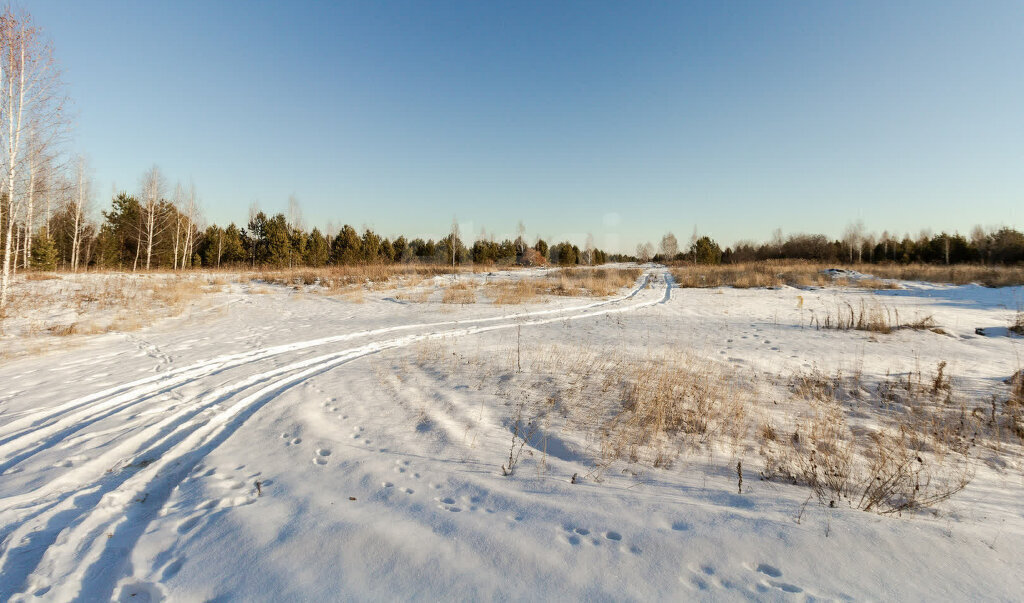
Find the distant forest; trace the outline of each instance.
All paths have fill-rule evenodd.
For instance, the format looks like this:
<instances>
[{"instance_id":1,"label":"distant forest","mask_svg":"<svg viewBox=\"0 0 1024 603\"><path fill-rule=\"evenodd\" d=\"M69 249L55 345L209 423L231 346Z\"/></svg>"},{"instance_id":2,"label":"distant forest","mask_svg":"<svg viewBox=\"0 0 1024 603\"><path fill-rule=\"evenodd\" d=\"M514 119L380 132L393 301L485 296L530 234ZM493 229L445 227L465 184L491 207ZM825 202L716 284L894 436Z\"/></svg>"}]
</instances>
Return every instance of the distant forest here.
<instances>
[{"instance_id":1,"label":"distant forest","mask_svg":"<svg viewBox=\"0 0 1024 603\"><path fill-rule=\"evenodd\" d=\"M793 234L785 237L778 230L768 243L743 242L723 249L711 237L694 235L684 250L672 233L665 234L657 248L649 243L638 245L634 255L609 254L588 242L582 247L567 241L551 244L541 239L527 240L522 224L516 239L465 241L456 225L440 240L382 236L369 229L358 230L347 224L335 232L303 229L297 202L291 201L289 212L270 215L253 209L246 224L199 226L194 190L176 187L170 199L165 196L162 176L155 167L143 177L143 192L138 196L124 192L116 195L98 223L83 223L75 202L62 203L31 239L31 250L15 249L25 267L43 270L97 268L129 270L234 267L284 267L394 263L526 265L597 265L612 261L682 261L706 264L733 263L779 259L796 259L830 263L1016 264L1024 261L1024 233L1007 227L991 230L975 228L969 237L957 233L921 234L916 237L866 233L860 224L849 226L840 240L820 234Z\"/></svg>"}]
</instances>

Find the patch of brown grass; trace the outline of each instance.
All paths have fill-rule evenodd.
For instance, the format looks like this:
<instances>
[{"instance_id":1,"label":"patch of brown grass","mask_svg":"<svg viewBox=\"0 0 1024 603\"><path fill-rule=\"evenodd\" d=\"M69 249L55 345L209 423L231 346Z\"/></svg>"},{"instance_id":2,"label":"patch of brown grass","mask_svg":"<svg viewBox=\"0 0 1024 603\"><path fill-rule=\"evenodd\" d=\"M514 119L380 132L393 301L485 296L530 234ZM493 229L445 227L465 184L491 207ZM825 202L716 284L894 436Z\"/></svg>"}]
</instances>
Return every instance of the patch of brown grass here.
<instances>
[{"instance_id":1,"label":"patch of brown grass","mask_svg":"<svg viewBox=\"0 0 1024 603\"><path fill-rule=\"evenodd\" d=\"M1018 310L1015 315L1014 318L1009 327L1010 331L1018 335L1024 336L1024 310Z\"/></svg>"},{"instance_id":2,"label":"patch of brown grass","mask_svg":"<svg viewBox=\"0 0 1024 603\"><path fill-rule=\"evenodd\" d=\"M902 322L898 310L877 303L867 304L862 300L857 308L848 302L844 304L837 304L834 310L830 309L820 316L811 311L810 325L820 329L853 330L884 334L889 334L896 330L902 329L921 330L934 330L937 326L931 315L916 317L909 322Z\"/></svg>"},{"instance_id":3,"label":"patch of brown grass","mask_svg":"<svg viewBox=\"0 0 1024 603\"><path fill-rule=\"evenodd\" d=\"M843 502L863 510L887 514L932 507L961 491L974 476L968 453L979 437L1002 437L955 405L952 384L945 372L946 364L940 362L933 377L882 380L873 391L864 390L858 379L844 379L840 374L830 377L817 373L799 376L792 380L792 393L805 402L809 412L797 420L791 435L774 439L762 437L760 452L765 462L762 477L810 486L823 504L836 506ZM882 424L850 426L845 407L850 404L884 407L901 410L882 419Z\"/></svg>"},{"instance_id":4,"label":"patch of brown grass","mask_svg":"<svg viewBox=\"0 0 1024 603\"><path fill-rule=\"evenodd\" d=\"M868 289L898 289L899 285L891 280L917 281L960 285L976 283L989 287L1015 286L1024 284L1024 266L991 266L969 265L943 266L920 264L870 264L842 265L796 260L767 260L733 264L713 265L673 264L671 270L678 286L685 288L697 288L730 286L736 288L792 286L797 287L822 286L829 284ZM832 280L821 271L829 268L845 268L857 271L876 278L851 279L839 278Z\"/></svg>"},{"instance_id":5,"label":"patch of brown grass","mask_svg":"<svg viewBox=\"0 0 1024 603\"><path fill-rule=\"evenodd\" d=\"M489 284L486 288L487 294L492 297L494 305L506 305L527 303L535 301L543 292L542 284L532 279L518 279L513 281Z\"/></svg>"},{"instance_id":6,"label":"patch of brown grass","mask_svg":"<svg viewBox=\"0 0 1024 603\"><path fill-rule=\"evenodd\" d=\"M46 272L28 272L24 274L24 279L27 281L36 281L55 280L60 278L60 276L54 273Z\"/></svg>"},{"instance_id":7,"label":"patch of brown grass","mask_svg":"<svg viewBox=\"0 0 1024 603\"><path fill-rule=\"evenodd\" d=\"M581 296L606 297L616 294L623 288L632 286L643 272L638 268L582 268L564 268L546 277L547 282L547 292L553 295L568 296Z\"/></svg>"},{"instance_id":8,"label":"patch of brown grass","mask_svg":"<svg viewBox=\"0 0 1024 603\"><path fill-rule=\"evenodd\" d=\"M451 285L445 288L442 299L442 303L447 304L472 304L476 303L476 296L475 289L463 282L459 282Z\"/></svg>"},{"instance_id":9,"label":"patch of brown grass","mask_svg":"<svg viewBox=\"0 0 1024 603\"><path fill-rule=\"evenodd\" d=\"M828 278L821 272L823 268L816 264L797 262L787 262L767 261L717 265L704 265L682 264L673 266L671 270L676 285L683 288L708 288L728 286L736 288L766 288L787 285L795 287L821 286L828 282Z\"/></svg>"},{"instance_id":10,"label":"patch of brown grass","mask_svg":"<svg viewBox=\"0 0 1024 603\"><path fill-rule=\"evenodd\" d=\"M868 272L880 278L961 285L975 283L990 287L999 287L1024 285L1024 266L1007 266L955 265L951 266L920 264L874 264L858 267L864 272Z\"/></svg>"}]
</instances>

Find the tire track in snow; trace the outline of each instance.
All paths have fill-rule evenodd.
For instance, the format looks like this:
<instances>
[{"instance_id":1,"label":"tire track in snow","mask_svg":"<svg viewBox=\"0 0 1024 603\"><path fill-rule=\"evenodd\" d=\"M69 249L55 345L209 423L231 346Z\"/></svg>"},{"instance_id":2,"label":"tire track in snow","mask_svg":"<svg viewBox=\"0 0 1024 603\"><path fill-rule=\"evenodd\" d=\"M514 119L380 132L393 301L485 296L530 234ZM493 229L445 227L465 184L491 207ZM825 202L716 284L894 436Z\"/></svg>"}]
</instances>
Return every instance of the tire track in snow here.
<instances>
[{"instance_id":1,"label":"tire track in snow","mask_svg":"<svg viewBox=\"0 0 1024 603\"><path fill-rule=\"evenodd\" d=\"M89 464L89 470L75 468L46 491L52 495L54 489L68 484L73 489L56 494L59 499L38 501L36 511L5 530L0 551L0 572L7 586L0 588L0 600L28 589L61 598L110 599L129 562L128 554L178 486L207 455L238 430L258 410L285 391L311 377L368 355L425 341L628 312L670 301L672 278L664 272L665 294L661 299L576 314L453 329L366 343L360 346L307 359L248 377L240 382L220 387L178 413L146 428L101 456L104 460L133 449L130 454L140 466L137 471L127 472L133 465L122 466L119 474L98 482L95 487L75 490L73 485L85 483L101 464L100 458ZM203 422L191 419L250 387L263 382L268 383ZM582 306L587 309L632 298L651 283L651 272L646 273L643 284L626 297ZM16 497L21 504L44 493L38 491ZM518 314L524 317L567 312L562 310ZM460 323L494 322L499 317ZM48 527L43 532L35 528L42 522ZM386 332L397 330L397 326L379 330ZM56 584L44 584L45 575ZM461 321L449 321L435 324L457 324Z\"/></svg>"},{"instance_id":2,"label":"tire track in snow","mask_svg":"<svg viewBox=\"0 0 1024 603\"><path fill-rule=\"evenodd\" d=\"M649 284L651 274L649 270L643 277L643 282L626 295L617 298L582 305L483 318L400 325L367 330L281 345L241 353L226 355L168 371L164 373L109 388L93 394L75 399L55 407L17 418L7 426L8 432L0 436L0 475L31 454L24 451L25 446L41 450L54 443L48 433L57 430L56 442L76 431L75 427L87 419L82 414L70 416L69 412L85 407L85 415L96 416L98 420L106 417L95 413L112 409L116 412L131 404L143 401L199 379L217 374L228 369L288 353L359 338L383 335L404 330L491 322L587 310L632 299ZM46 440L32 447L33 442L40 439L40 430ZM60 430L54 427L60 423L71 429ZM91 404L100 400L105 400L99 404Z\"/></svg>"}]
</instances>

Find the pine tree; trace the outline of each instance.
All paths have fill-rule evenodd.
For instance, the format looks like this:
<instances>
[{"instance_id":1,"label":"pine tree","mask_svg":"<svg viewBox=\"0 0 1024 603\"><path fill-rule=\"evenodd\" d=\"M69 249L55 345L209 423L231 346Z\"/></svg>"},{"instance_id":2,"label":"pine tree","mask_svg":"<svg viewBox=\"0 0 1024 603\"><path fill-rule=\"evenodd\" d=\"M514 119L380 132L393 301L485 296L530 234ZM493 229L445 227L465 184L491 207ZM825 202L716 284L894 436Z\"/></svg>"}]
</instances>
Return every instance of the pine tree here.
<instances>
[{"instance_id":1,"label":"pine tree","mask_svg":"<svg viewBox=\"0 0 1024 603\"><path fill-rule=\"evenodd\" d=\"M45 229L40 229L33 241L31 252L31 265L33 269L43 271L51 271L56 269L58 257L58 250L53 240L48 234Z\"/></svg>"},{"instance_id":2,"label":"pine tree","mask_svg":"<svg viewBox=\"0 0 1024 603\"><path fill-rule=\"evenodd\" d=\"M328 242L318 228L314 228L312 232L307 237L305 247L305 252L303 258L304 263L313 267L320 267L326 264L329 258L330 252L330 247Z\"/></svg>"}]
</instances>

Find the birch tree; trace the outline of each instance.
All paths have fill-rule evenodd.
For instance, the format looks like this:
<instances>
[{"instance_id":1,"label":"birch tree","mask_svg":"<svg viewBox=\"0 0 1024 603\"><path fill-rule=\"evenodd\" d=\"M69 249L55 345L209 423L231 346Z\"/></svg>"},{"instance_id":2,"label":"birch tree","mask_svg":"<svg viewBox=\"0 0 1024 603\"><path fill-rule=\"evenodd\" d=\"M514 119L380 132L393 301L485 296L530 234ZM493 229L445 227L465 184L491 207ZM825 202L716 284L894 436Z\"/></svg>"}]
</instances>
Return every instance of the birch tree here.
<instances>
[{"instance_id":1,"label":"birch tree","mask_svg":"<svg viewBox=\"0 0 1024 603\"><path fill-rule=\"evenodd\" d=\"M456 260L460 243L460 228L456 217L453 217L450 234L450 244L452 267L454 272L456 264Z\"/></svg>"},{"instance_id":2,"label":"birch tree","mask_svg":"<svg viewBox=\"0 0 1024 603\"><path fill-rule=\"evenodd\" d=\"M669 232L662 237L660 245L660 251L665 261L672 261L678 253L678 241L673 233Z\"/></svg>"},{"instance_id":3,"label":"birch tree","mask_svg":"<svg viewBox=\"0 0 1024 603\"><path fill-rule=\"evenodd\" d=\"M184 196L181 184L176 182L172 204L174 208L175 231L174 236L172 253L173 257L172 270L178 270L179 249L182 215L179 209L183 206Z\"/></svg>"},{"instance_id":4,"label":"birch tree","mask_svg":"<svg viewBox=\"0 0 1024 603\"><path fill-rule=\"evenodd\" d=\"M60 121L64 100L61 94L60 75L53 58L52 47L34 24L30 15L16 12L9 7L0 12L0 165L4 169L0 189L5 201L0 208L0 224L6 214L2 267L0 278L0 308L5 307L8 301L12 266L17 259L13 255L13 241L16 219L25 201L24 189L18 186L26 158L27 131L30 124L36 128L45 128Z\"/></svg>"},{"instance_id":5,"label":"birch tree","mask_svg":"<svg viewBox=\"0 0 1024 603\"><path fill-rule=\"evenodd\" d=\"M161 219L161 200L163 199L166 182L158 166L154 165L143 177L142 183L141 216L141 229L140 246L145 240L146 262L145 269L150 270L155 239L162 233L166 226Z\"/></svg>"},{"instance_id":6,"label":"birch tree","mask_svg":"<svg viewBox=\"0 0 1024 603\"><path fill-rule=\"evenodd\" d=\"M187 198L188 202L185 217L186 229L182 265L192 267L192 260L194 253L195 241L198 230L197 217L198 210L197 203L196 188L194 183L190 181L187 193Z\"/></svg>"},{"instance_id":7,"label":"birch tree","mask_svg":"<svg viewBox=\"0 0 1024 603\"><path fill-rule=\"evenodd\" d=\"M76 163L76 188L72 203L73 224L71 258L72 271L76 272L81 259L82 236L85 225L86 210L91 196L91 183L88 178L85 159L80 156Z\"/></svg>"}]
</instances>

